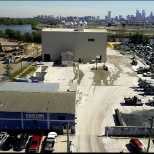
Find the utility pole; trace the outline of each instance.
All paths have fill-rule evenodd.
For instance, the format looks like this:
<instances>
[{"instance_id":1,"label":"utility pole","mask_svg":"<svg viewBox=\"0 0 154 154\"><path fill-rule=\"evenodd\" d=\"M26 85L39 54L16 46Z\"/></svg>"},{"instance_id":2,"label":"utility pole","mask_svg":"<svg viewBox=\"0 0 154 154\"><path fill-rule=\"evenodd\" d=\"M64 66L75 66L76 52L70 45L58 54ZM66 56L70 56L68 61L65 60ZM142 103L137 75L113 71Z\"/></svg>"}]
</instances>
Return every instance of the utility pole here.
<instances>
[{"instance_id":1,"label":"utility pole","mask_svg":"<svg viewBox=\"0 0 154 154\"><path fill-rule=\"evenodd\" d=\"M20 75L22 78L22 57L20 53L20 55L21 67L21 75Z\"/></svg>"},{"instance_id":2,"label":"utility pole","mask_svg":"<svg viewBox=\"0 0 154 154\"><path fill-rule=\"evenodd\" d=\"M69 147L70 149L69 145L70 147L69 142L69 120L67 123L67 153L70 153Z\"/></svg>"},{"instance_id":3,"label":"utility pole","mask_svg":"<svg viewBox=\"0 0 154 154\"><path fill-rule=\"evenodd\" d=\"M95 60L96 64L96 71L97 69L97 59Z\"/></svg>"},{"instance_id":4,"label":"utility pole","mask_svg":"<svg viewBox=\"0 0 154 154\"><path fill-rule=\"evenodd\" d=\"M150 143L151 136L152 132L153 121L154 117L151 117L153 118L149 120L151 120L151 124L149 136L148 145L147 149L147 153L149 153Z\"/></svg>"}]
</instances>

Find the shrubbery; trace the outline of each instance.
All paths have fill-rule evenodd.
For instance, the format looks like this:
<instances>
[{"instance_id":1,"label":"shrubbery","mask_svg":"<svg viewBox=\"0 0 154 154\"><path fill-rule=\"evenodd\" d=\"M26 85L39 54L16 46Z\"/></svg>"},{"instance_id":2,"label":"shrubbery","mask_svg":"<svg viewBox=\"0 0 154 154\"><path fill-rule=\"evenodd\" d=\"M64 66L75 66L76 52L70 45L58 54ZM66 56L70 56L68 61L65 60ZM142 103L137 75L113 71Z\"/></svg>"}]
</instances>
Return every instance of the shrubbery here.
<instances>
[{"instance_id":1,"label":"shrubbery","mask_svg":"<svg viewBox=\"0 0 154 154\"><path fill-rule=\"evenodd\" d=\"M132 34L129 35L130 39L130 43L137 44L150 44L150 38L147 36L146 36L141 33L140 33L136 32L138 33Z\"/></svg>"}]
</instances>

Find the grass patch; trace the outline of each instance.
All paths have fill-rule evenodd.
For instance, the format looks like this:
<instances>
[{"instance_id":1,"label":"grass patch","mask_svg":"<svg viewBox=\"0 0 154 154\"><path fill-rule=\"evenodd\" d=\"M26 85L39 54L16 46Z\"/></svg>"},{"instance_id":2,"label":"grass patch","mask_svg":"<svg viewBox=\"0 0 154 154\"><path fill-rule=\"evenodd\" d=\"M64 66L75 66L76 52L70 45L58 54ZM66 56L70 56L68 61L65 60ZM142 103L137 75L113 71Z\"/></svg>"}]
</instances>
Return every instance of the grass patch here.
<instances>
[{"instance_id":1,"label":"grass patch","mask_svg":"<svg viewBox=\"0 0 154 154\"><path fill-rule=\"evenodd\" d=\"M28 66L23 67L21 72L21 70L19 70L9 76L8 79L11 80L15 77L21 74L22 72L22 76L20 77L26 77L27 75L28 74L33 71L35 71L35 67L33 66L28 65ZM28 69L28 67L29 67L29 68Z\"/></svg>"},{"instance_id":2,"label":"grass patch","mask_svg":"<svg viewBox=\"0 0 154 154\"><path fill-rule=\"evenodd\" d=\"M34 72L36 70L34 66L32 66L30 67L22 73L22 77L25 77L32 72Z\"/></svg>"}]
</instances>

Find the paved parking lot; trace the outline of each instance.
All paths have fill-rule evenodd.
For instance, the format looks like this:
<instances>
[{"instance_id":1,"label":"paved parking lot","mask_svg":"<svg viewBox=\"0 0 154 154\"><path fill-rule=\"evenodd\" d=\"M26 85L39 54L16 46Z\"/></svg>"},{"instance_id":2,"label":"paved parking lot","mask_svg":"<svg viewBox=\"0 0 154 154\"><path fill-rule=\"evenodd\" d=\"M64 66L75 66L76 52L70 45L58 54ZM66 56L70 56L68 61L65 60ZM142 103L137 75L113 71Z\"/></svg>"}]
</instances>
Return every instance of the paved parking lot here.
<instances>
[{"instance_id":1,"label":"paved parking lot","mask_svg":"<svg viewBox=\"0 0 154 154\"><path fill-rule=\"evenodd\" d=\"M54 149L53 153L59 152L60 153L67 152L67 135L65 134L63 135L58 135L56 139L57 139L57 140L54 146L55 150ZM13 151L13 149L12 149L8 151L4 151L0 150L0 153L26 153L24 152L28 153L28 148L29 142L32 137L31 135L30 135L28 140L26 144L27 146L25 147L27 148L21 151ZM41 143L40 149L39 151L40 153L44 152L43 150L43 146L42 146L44 141L46 137L47 136L43 136ZM72 141L72 137L73 138L71 134L69 137L69 141ZM17 136L20 137L20 135Z\"/></svg>"}]
</instances>

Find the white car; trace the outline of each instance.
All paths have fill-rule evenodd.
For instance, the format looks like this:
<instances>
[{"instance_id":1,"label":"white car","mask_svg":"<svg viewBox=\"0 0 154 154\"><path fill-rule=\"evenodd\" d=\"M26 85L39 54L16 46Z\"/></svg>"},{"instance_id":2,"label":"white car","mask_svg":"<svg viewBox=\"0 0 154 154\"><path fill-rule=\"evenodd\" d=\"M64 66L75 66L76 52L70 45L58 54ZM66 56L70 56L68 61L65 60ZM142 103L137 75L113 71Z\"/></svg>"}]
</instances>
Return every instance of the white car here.
<instances>
[{"instance_id":1,"label":"white car","mask_svg":"<svg viewBox=\"0 0 154 154\"><path fill-rule=\"evenodd\" d=\"M7 138L7 132L0 132L0 147L2 145Z\"/></svg>"},{"instance_id":2,"label":"white car","mask_svg":"<svg viewBox=\"0 0 154 154\"><path fill-rule=\"evenodd\" d=\"M55 132L50 132L50 134L49 132L46 140L45 143L45 151L54 151L54 146L56 142L57 133Z\"/></svg>"},{"instance_id":3,"label":"white car","mask_svg":"<svg viewBox=\"0 0 154 154\"><path fill-rule=\"evenodd\" d=\"M42 61L38 62L37 61L36 65L44 65L44 62Z\"/></svg>"},{"instance_id":4,"label":"white car","mask_svg":"<svg viewBox=\"0 0 154 154\"><path fill-rule=\"evenodd\" d=\"M44 62L42 61L38 62L36 62L31 65L34 66L44 65Z\"/></svg>"},{"instance_id":5,"label":"white car","mask_svg":"<svg viewBox=\"0 0 154 154\"><path fill-rule=\"evenodd\" d=\"M150 77L152 77L153 74L150 72L146 72L148 73L143 73L143 76Z\"/></svg>"}]
</instances>

